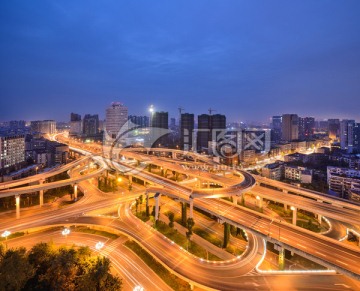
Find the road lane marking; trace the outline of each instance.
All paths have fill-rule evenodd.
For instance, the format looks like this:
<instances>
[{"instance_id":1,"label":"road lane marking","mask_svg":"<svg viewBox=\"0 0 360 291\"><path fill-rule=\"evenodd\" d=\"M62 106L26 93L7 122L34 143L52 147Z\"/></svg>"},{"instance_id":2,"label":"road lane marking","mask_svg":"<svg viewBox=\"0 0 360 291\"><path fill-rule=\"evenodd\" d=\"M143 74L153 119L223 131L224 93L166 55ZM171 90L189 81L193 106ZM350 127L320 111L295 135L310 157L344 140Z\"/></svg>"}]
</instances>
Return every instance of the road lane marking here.
<instances>
[{"instance_id":1,"label":"road lane marking","mask_svg":"<svg viewBox=\"0 0 360 291\"><path fill-rule=\"evenodd\" d=\"M307 247L304 246L300 244L296 244L299 246L306 249Z\"/></svg>"},{"instance_id":2,"label":"road lane marking","mask_svg":"<svg viewBox=\"0 0 360 291\"><path fill-rule=\"evenodd\" d=\"M316 253L322 256L326 257L326 255L322 253L316 251L315 253Z\"/></svg>"}]
</instances>

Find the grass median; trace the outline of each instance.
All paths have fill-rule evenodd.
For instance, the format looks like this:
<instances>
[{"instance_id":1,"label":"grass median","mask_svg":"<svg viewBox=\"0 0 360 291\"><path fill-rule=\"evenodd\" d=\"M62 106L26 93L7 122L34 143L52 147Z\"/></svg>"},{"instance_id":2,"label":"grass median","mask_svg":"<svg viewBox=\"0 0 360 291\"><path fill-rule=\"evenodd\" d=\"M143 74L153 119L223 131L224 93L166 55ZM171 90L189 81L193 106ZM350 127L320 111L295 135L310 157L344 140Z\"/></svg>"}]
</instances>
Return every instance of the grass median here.
<instances>
[{"instance_id":1,"label":"grass median","mask_svg":"<svg viewBox=\"0 0 360 291\"><path fill-rule=\"evenodd\" d=\"M125 242L125 246L132 250L135 254L141 258L145 263L147 265L169 286L173 289L181 291L191 290L190 285L185 281L168 271L164 266L154 259L154 257L145 250L138 244L133 241L129 240Z\"/></svg>"}]
</instances>

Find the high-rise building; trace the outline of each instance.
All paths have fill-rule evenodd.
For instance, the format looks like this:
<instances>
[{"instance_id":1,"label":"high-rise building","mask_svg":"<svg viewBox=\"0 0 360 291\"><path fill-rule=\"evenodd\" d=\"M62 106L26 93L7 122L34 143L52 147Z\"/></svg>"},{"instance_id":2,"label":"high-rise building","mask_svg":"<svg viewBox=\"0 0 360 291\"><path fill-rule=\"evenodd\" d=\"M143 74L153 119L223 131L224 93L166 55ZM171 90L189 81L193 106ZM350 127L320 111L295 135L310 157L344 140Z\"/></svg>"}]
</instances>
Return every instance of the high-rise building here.
<instances>
[{"instance_id":1,"label":"high-rise building","mask_svg":"<svg viewBox=\"0 0 360 291\"><path fill-rule=\"evenodd\" d=\"M176 119L174 118L170 118L170 122L169 127L171 130L175 130L176 126Z\"/></svg>"},{"instance_id":2,"label":"high-rise building","mask_svg":"<svg viewBox=\"0 0 360 291\"><path fill-rule=\"evenodd\" d=\"M152 140L153 146L158 147L166 146L168 143L168 112L154 112L152 115L151 122L151 126Z\"/></svg>"},{"instance_id":3,"label":"high-rise building","mask_svg":"<svg viewBox=\"0 0 360 291\"><path fill-rule=\"evenodd\" d=\"M300 117L298 118L299 122L299 135L300 139L303 139L308 140L312 138L314 134L315 126L315 118L311 117L306 117L302 118Z\"/></svg>"},{"instance_id":4,"label":"high-rise building","mask_svg":"<svg viewBox=\"0 0 360 291\"><path fill-rule=\"evenodd\" d=\"M149 117L147 116L140 116L130 115L128 118L128 120L142 128L150 127L149 126Z\"/></svg>"},{"instance_id":5,"label":"high-rise building","mask_svg":"<svg viewBox=\"0 0 360 291\"><path fill-rule=\"evenodd\" d=\"M285 141L291 141L298 140L299 138L299 124L298 115L296 114L283 114L282 117L282 140Z\"/></svg>"},{"instance_id":6,"label":"high-rise building","mask_svg":"<svg viewBox=\"0 0 360 291\"><path fill-rule=\"evenodd\" d=\"M128 129L124 127L128 119L128 108L126 107L121 103L117 102L113 102L106 110L106 130L109 136L114 139L120 134L120 135Z\"/></svg>"},{"instance_id":7,"label":"high-rise building","mask_svg":"<svg viewBox=\"0 0 360 291\"><path fill-rule=\"evenodd\" d=\"M225 133L224 130L226 130L226 119L225 115L217 114L213 115L203 114L198 116L198 120L197 143L197 151L201 151L209 148L209 142L217 142L220 133Z\"/></svg>"},{"instance_id":8,"label":"high-rise building","mask_svg":"<svg viewBox=\"0 0 360 291\"><path fill-rule=\"evenodd\" d=\"M360 123L355 123L353 129L353 152L357 154L360 154Z\"/></svg>"},{"instance_id":9,"label":"high-rise building","mask_svg":"<svg viewBox=\"0 0 360 291\"><path fill-rule=\"evenodd\" d=\"M0 134L0 172L3 174L5 170L10 170L13 166L15 169L19 165L25 161L25 135L14 135Z\"/></svg>"},{"instance_id":10,"label":"high-rise building","mask_svg":"<svg viewBox=\"0 0 360 291\"><path fill-rule=\"evenodd\" d=\"M80 114L72 113L71 112L70 119L70 135L78 135L82 133L82 123L81 116Z\"/></svg>"},{"instance_id":11,"label":"high-rise building","mask_svg":"<svg viewBox=\"0 0 360 291\"><path fill-rule=\"evenodd\" d=\"M44 120L42 121L31 121L30 128L31 126L31 131L34 133L50 134L54 134L56 131L56 122L53 120Z\"/></svg>"},{"instance_id":12,"label":"high-rise building","mask_svg":"<svg viewBox=\"0 0 360 291\"><path fill-rule=\"evenodd\" d=\"M274 116L272 117L271 132L271 140L276 143L277 143L281 140L282 134L282 116Z\"/></svg>"},{"instance_id":13,"label":"high-rise building","mask_svg":"<svg viewBox=\"0 0 360 291\"><path fill-rule=\"evenodd\" d=\"M10 130L15 130L13 131L21 130L25 129L25 121L23 120L12 120L14 121L10 121L9 124Z\"/></svg>"},{"instance_id":14,"label":"high-rise building","mask_svg":"<svg viewBox=\"0 0 360 291\"><path fill-rule=\"evenodd\" d=\"M84 116L83 123L83 133L84 135L89 137L97 135L100 132L98 131L99 125L99 118L97 114L93 115L89 114L87 114Z\"/></svg>"},{"instance_id":15,"label":"high-rise building","mask_svg":"<svg viewBox=\"0 0 360 291\"><path fill-rule=\"evenodd\" d=\"M341 149L346 150L350 153L352 152L353 148L353 140L354 138L353 133L353 129L355 125L355 121L353 120L349 120L345 119L340 121L340 143Z\"/></svg>"},{"instance_id":16,"label":"high-rise building","mask_svg":"<svg viewBox=\"0 0 360 291\"><path fill-rule=\"evenodd\" d=\"M193 147L193 143L194 123L194 114L187 113L183 113L182 115L181 113L180 124L180 148L184 150L191 150Z\"/></svg>"},{"instance_id":17,"label":"high-rise building","mask_svg":"<svg viewBox=\"0 0 360 291\"><path fill-rule=\"evenodd\" d=\"M335 141L338 141L340 137L340 120L338 119L328 119L328 132L329 138L330 138Z\"/></svg>"}]
</instances>

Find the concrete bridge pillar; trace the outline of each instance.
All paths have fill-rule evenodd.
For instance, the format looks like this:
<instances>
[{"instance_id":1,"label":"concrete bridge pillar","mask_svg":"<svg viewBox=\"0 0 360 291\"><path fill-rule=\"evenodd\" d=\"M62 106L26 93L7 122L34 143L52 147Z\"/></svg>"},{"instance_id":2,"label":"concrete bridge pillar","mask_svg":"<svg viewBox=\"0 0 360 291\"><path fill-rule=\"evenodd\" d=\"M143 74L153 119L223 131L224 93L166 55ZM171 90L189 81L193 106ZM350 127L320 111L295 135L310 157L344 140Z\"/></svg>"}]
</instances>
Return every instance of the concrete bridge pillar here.
<instances>
[{"instance_id":1,"label":"concrete bridge pillar","mask_svg":"<svg viewBox=\"0 0 360 291\"><path fill-rule=\"evenodd\" d=\"M129 182L131 185L133 181L132 180L133 177L130 175L129 176Z\"/></svg>"},{"instance_id":2,"label":"concrete bridge pillar","mask_svg":"<svg viewBox=\"0 0 360 291\"><path fill-rule=\"evenodd\" d=\"M288 194L288 190L284 190L283 188L282 192L286 194Z\"/></svg>"},{"instance_id":3,"label":"concrete bridge pillar","mask_svg":"<svg viewBox=\"0 0 360 291\"><path fill-rule=\"evenodd\" d=\"M78 185L76 182L74 185L74 199L76 202L77 199L78 189Z\"/></svg>"},{"instance_id":4,"label":"concrete bridge pillar","mask_svg":"<svg viewBox=\"0 0 360 291\"><path fill-rule=\"evenodd\" d=\"M146 216L149 216L149 195L146 191Z\"/></svg>"},{"instance_id":5,"label":"concrete bridge pillar","mask_svg":"<svg viewBox=\"0 0 360 291\"><path fill-rule=\"evenodd\" d=\"M319 223L321 226L322 220L322 215L318 214L317 217Z\"/></svg>"},{"instance_id":6,"label":"concrete bridge pillar","mask_svg":"<svg viewBox=\"0 0 360 291\"><path fill-rule=\"evenodd\" d=\"M237 205L238 199L238 198L235 194L233 197L232 195L233 202L236 206Z\"/></svg>"},{"instance_id":7,"label":"concrete bridge pillar","mask_svg":"<svg viewBox=\"0 0 360 291\"><path fill-rule=\"evenodd\" d=\"M44 206L43 205L43 202L44 190L40 190L39 193L39 197L40 207ZM39 180L39 184L42 185L45 181L46 180L43 179Z\"/></svg>"},{"instance_id":8,"label":"concrete bridge pillar","mask_svg":"<svg viewBox=\"0 0 360 291\"><path fill-rule=\"evenodd\" d=\"M256 196L257 203L259 208L263 208L263 198L259 196Z\"/></svg>"},{"instance_id":9,"label":"concrete bridge pillar","mask_svg":"<svg viewBox=\"0 0 360 291\"><path fill-rule=\"evenodd\" d=\"M193 218L193 198L190 197L190 206L189 217L192 218Z\"/></svg>"},{"instance_id":10,"label":"concrete bridge pillar","mask_svg":"<svg viewBox=\"0 0 360 291\"><path fill-rule=\"evenodd\" d=\"M20 217L20 195L15 195L16 209L16 218L19 219Z\"/></svg>"},{"instance_id":11,"label":"concrete bridge pillar","mask_svg":"<svg viewBox=\"0 0 360 291\"><path fill-rule=\"evenodd\" d=\"M293 206L291 206L291 210L293 211L292 220L292 224L296 226L297 220L297 208Z\"/></svg>"},{"instance_id":12,"label":"concrete bridge pillar","mask_svg":"<svg viewBox=\"0 0 360 291\"><path fill-rule=\"evenodd\" d=\"M155 220L156 222L159 218L159 211L160 195L161 197L160 193L156 193L154 197L155 201Z\"/></svg>"},{"instance_id":13,"label":"concrete bridge pillar","mask_svg":"<svg viewBox=\"0 0 360 291\"><path fill-rule=\"evenodd\" d=\"M210 188L210 181L207 181L206 185L207 183L207 188Z\"/></svg>"},{"instance_id":14,"label":"concrete bridge pillar","mask_svg":"<svg viewBox=\"0 0 360 291\"><path fill-rule=\"evenodd\" d=\"M285 268L285 250L282 246L279 250L279 268L280 270L284 270Z\"/></svg>"},{"instance_id":15,"label":"concrete bridge pillar","mask_svg":"<svg viewBox=\"0 0 360 291\"><path fill-rule=\"evenodd\" d=\"M284 210L287 211L288 207L288 205L284 203Z\"/></svg>"}]
</instances>

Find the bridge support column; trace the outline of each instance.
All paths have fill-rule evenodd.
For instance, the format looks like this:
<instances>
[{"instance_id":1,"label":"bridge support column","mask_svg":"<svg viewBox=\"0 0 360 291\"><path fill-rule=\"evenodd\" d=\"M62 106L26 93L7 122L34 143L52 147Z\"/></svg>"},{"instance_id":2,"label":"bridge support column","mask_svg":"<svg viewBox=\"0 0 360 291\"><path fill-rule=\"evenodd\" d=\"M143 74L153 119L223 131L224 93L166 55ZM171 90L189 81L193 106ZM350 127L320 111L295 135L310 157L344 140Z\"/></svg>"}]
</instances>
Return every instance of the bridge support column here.
<instances>
[{"instance_id":1,"label":"bridge support column","mask_svg":"<svg viewBox=\"0 0 360 291\"><path fill-rule=\"evenodd\" d=\"M293 206L291 206L291 210L293 211L292 220L292 224L295 225L296 225L297 221L297 208Z\"/></svg>"},{"instance_id":2,"label":"bridge support column","mask_svg":"<svg viewBox=\"0 0 360 291\"><path fill-rule=\"evenodd\" d=\"M159 218L159 206L160 194L158 193L156 193L154 197L155 201L155 220L156 222Z\"/></svg>"},{"instance_id":3,"label":"bridge support column","mask_svg":"<svg viewBox=\"0 0 360 291\"><path fill-rule=\"evenodd\" d=\"M280 270L284 270L285 268L285 250L282 246L279 250L279 268Z\"/></svg>"},{"instance_id":4,"label":"bridge support column","mask_svg":"<svg viewBox=\"0 0 360 291\"><path fill-rule=\"evenodd\" d=\"M238 197L234 195L233 197L232 195L233 202L236 206L237 205L238 199Z\"/></svg>"},{"instance_id":5,"label":"bridge support column","mask_svg":"<svg viewBox=\"0 0 360 291\"><path fill-rule=\"evenodd\" d=\"M258 207L261 208L263 207L263 198L259 196L256 196L256 200L258 201Z\"/></svg>"},{"instance_id":6,"label":"bridge support column","mask_svg":"<svg viewBox=\"0 0 360 291\"><path fill-rule=\"evenodd\" d=\"M150 215L149 212L149 195L150 194L146 193L146 216L148 217Z\"/></svg>"},{"instance_id":7,"label":"bridge support column","mask_svg":"<svg viewBox=\"0 0 360 291\"><path fill-rule=\"evenodd\" d=\"M15 197L16 207L16 218L19 219L20 217L20 195L16 195Z\"/></svg>"},{"instance_id":8,"label":"bridge support column","mask_svg":"<svg viewBox=\"0 0 360 291\"><path fill-rule=\"evenodd\" d=\"M288 190L282 190L283 193L288 194Z\"/></svg>"},{"instance_id":9,"label":"bridge support column","mask_svg":"<svg viewBox=\"0 0 360 291\"><path fill-rule=\"evenodd\" d=\"M286 204L284 204L284 210L287 211L288 207L288 205Z\"/></svg>"},{"instance_id":10,"label":"bridge support column","mask_svg":"<svg viewBox=\"0 0 360 291\"><path fill-rule=\"evenodd\" d=\"M192 218L193 218L193 198L190 198L190 206L189 217Z\"/></svg>"},{"instance_id":11,"label":"bridge support column","mask_svg":"<svg viewBox=\"0 0 360 291\"><path fill-rule=\"evenodd\" d=\"M319 223L321 226L322 220L322 215L318 214L317 217Z\"/></svg>"},{"instance_id":12,"label":"bridge support column","mask_svg":"<svg viewBox=\"0 0 360 291\"><path fill-rule=\"evenodd\" d=\"M44 190L40 190L39 193L39 202L41 208L43 206L43 202ZM44 182L44 180L42 179L40 180L39 181L39 182L41 186Z\"/></svg>"},{"instance_id":13,"label":"bridge support column","mask_svg":"<svg viewBox=\"0 0 360 291\"><path fill-rule=\"evenodd\" d=\"M76 202L77 199L78 189L78 185L76 182L74 185L74 199Z\"/></svg>"},{"instance_id":14,"label":"bridge support column","mask_svg":"<svg viewBox=\"0 0 360 291\"><path fill-rule=\"evenodd\" d=\"M132 184L133 180L132 182L132 177L133 176L129 175L129 183Z\"/></svg>"},{"instance_id":15,"label":"bridge support column","mask_svg":"<svg viewBox=\"0 0 360 291\"><path fill-rule=\"evenodd\" d=\"M207 188L210 188L210 181L207 181L206 185L207 183Z\"/></svg>"},{"instance_id":16,"label":"bridge support column","mask_svg":"<svg viewBox=\"0 0 360 291\"><path fill-rule=\"evenodd\" d=\"M184 202L180 202L181 204L181 208L182 224L184 226L186 226L187 216L186 211L187 213L187 204Z\"/></svg>"}]
</instances>

